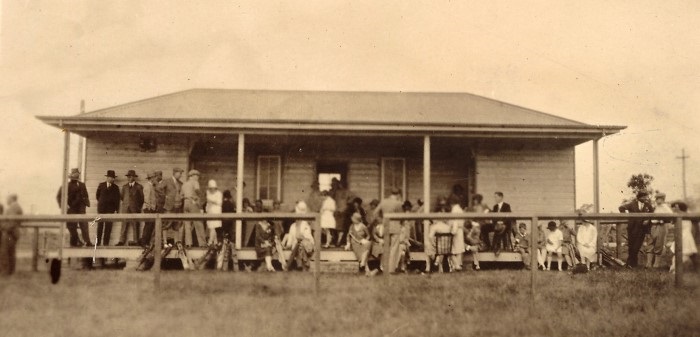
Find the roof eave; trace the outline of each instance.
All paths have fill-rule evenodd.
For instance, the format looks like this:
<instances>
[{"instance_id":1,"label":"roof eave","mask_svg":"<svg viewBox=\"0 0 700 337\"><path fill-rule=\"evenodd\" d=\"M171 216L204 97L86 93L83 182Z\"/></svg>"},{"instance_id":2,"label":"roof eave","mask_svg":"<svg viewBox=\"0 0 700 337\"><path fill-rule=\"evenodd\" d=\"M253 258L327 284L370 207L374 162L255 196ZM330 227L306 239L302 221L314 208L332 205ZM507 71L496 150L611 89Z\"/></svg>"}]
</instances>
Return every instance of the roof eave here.
<instances>
[{"instance_id":1,"label":"roof eave","mask_svg":"<svg viewBox=\"0 0 700 337\"><path fill-rule=\"evenodd\" d=\"M515 138L566 138L591 140L614 134L626 128L625 126L581 125L542 125L448 124L431 123L411 124L383 122L301 121L229 120L185 119L172 120L153 118L134 119L114 118L94 118L39 116L37 118L46 124L80 134L95 132L139 132L162 133L229 133L240 132L264 134L337 134L347 132L355 134L359 131L368 136L377 134L398 136L405 135L436 134L447 136L496 138L500 137Z\"/></svg>"}]
</instances>

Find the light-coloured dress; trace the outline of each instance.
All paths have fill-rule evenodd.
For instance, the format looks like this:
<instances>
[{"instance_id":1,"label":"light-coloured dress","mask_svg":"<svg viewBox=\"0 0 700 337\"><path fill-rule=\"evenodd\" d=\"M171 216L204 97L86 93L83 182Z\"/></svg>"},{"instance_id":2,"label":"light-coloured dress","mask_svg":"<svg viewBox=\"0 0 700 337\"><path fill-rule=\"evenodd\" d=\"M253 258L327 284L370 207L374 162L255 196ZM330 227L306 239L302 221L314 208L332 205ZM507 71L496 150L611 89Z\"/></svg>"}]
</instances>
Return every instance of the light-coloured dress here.
<instances>
[{"instance_id":1,"label":"light-coloured dress","mask_svg":"<svg viewBox=\"0 0 700 337\"><path fill-rule=\"evenodd\" d=\"M206 213L209 214L222 214L223 195L221 191L217 190L213 193L207 190L207 194ZM222 220L207 220L207 228L220 228L222 225Z\"/></svg>"},{"instance_id":2,"label":"light-coloured dress","mask_svg":"<svg viewBox=\"0 0 700 337\"><path fill-rule=\"evenodd\" d=\"M336 211L336 204L335 200L331 197L327 196L323 202L320 209L321 217L321 228L328 229L336 229L336 220L334 216L334 212Z\"/></svg>"},{"instance_id":3,"label":"light-coloured dress","mask_svg":"<svg viewBox=\"0 0 700 337\"><path fill-rule=\"evenodd\" d=\"M558 228L553 231L547 230L546 236L548 241L553 242L551 243L547 242L545 246L547 252L551 252L562 253L563 234Z\"/></svg>"},{"instance_id":4,"label":"light-coloured dress","mask_svg":"<svg viewBox=\"0 0 700 337\"><path fill-rule=\"evenodd\" d=\"M451 230L452 235L453 233L452 254L460 254L465 252L464 231L464 220L450 220ZM451 213L456 214L464 213L460 205L457 204L452 207Z\"/></svg>"},{"instance_id":5,"label":"light-coloured dress","mask_svg":"<svg viewBox=\"0 0 700 337\"><path fill-rule=\"evenodd\" d=\"M694 239L692 233L692 224L690 220L682 220L682 250L684 256L689 256L698 253L697 247Z\"/></svg>"},{"instance_id":6,"label":"light-coloured dress","mask_svg":"<svg viewBox=\"0 0 700 337\"><path fill-rule=\"evenodd\" d=\"M596 261L597 243L597 230L595 226L590 224L579 226L576 237L577 241L577 248L582 258L586 258L591 261ZM584 246L586 243L588 247Z\"/></svg>"}]
</instances>

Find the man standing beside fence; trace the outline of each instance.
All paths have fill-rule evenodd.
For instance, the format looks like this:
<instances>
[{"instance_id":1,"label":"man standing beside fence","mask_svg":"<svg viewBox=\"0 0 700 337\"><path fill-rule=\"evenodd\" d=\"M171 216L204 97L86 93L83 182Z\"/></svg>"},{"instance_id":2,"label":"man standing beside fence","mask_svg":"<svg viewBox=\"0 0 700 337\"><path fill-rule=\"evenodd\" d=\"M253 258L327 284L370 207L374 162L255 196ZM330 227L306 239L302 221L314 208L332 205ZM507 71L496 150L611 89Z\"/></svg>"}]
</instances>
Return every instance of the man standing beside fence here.
<instances>
[{"instance_id":1,"label":"man standing beside fence","mask_svg":"<svg viewBox=\"0 0 700 337\"><path fill-rule=\"evenodd\" d=\"M397 188L392 188L391 195L381 201L375 210L375 217L380 216L384 219L383 222L386 233L385 240L389 239L390 249L387 265L383 266L387 268L384 272L394 273L398 265L400 254L399 256L400 239L402 227L401 221L395 220L388 220L385 216L390 213L403 213L402 203L400 200L401 190Z\"/></svg>"},{"instance_id":2,"label":"man standing beside fence","mask_svg":"<svg viewBox=\"0 0 700 337\"><path fill-rule=\"evenodd\" d=\"M184 203L184 212L197 214L203 212L200 195L200 188L199 181L200 175L199 170L189 170L187 182L183 183L181 188L181 192ZM186 247L193 246L192 231L194 229L196 235L198 246L202 247L206 246L204 227L202 221L196 220L192 221L184 221L184 234Z\"/></svg>"},{"instance_id":3,"label":"man standing beside fence","mask_svg":"<svg viewBox=\"0 0 700 337\"><path fill-rule=\"evenodd\" d=\"M0 275L8 276L14 273L16 261L16 244L19 238L19 231L20 221L5 221L0 223ZM7 200L7 209L4 215L13 216L22 215L22 210L17 201L17 195L11 194Z\"/></svg>"},{"instance_id":4,"label":"man standing beside fence","mask_svg":"<svg viewBox=\"0 0 700 337\"><path fill-rule=\"evenodd\" d=\"M661 256L664 250L665 243L668 229L667 224L667 220L651 220L650 239L645 249L646 257L646 268L654 268L659 267L662 262ZM666 194L658 192L655 197L656 206L654 210L654 214L670 214L674 212L669 205L665 202Z\"/></svg>"},{"instance_id":5,"label":"man standing beside fence","mask_svg":"<svg viewBox=\"0 0 700 337\"><path fill-rule=\"evenodd\" d=\"M156 172L152 171L147 173L147 182L143 186L144 202L142 207L143 213L148 213L150 214L157 213L157 198L156 194L157 176ZM140 240L140 244L145 248L149 246L154 239L153 234L155 226L155 221L146 221L143 230Z\"/></svg>"},{"instance_id":6,"label":"man standing beside fence","mask_svg":"<svg viewBox=\"0 0 700 337\"><path fill-rule=\"evenodd\" d=\"M97 206L97 210L99 214L113 214L118 212L120 204L120 191L118 186L114 183L116 176L114 170L108 170L106 176L106 181L99 184L96 192ZM109 245L112 228L112 221L103 221L98 224L97 231L97 245Z\"/></svg>"},{"instance_id":7,"label":"man standing beside fence","mask_svg":"<svg viewBox=\"0 0 700 337\"><path fill-rule=\"evenodd\" d=\"M70 180L68 183L67 194L67 214L86 214L86 207L90 207L90 202L87 190L85 184L79 180L80 172L78 168L72 168L69 176ZM80 227L81 233L85 246L93 246L90 241L88 224L85 222L67 222L66 226L69 232L70 238L70 246L75 247L83 245L78 237L77 228ZM59 207L62 207L62 188L60 188L57 195L57 199Z\"/></svg>"},{"instance_id":8,"label":"man standing beside fence","mask_svg":"<svg viewBox=\"0 0 700 337\"><path fill-rule=\"evenodd\" d=\"M646 220L630 219L627 226L628 242L628 249L629 249L627 262L628 266L634 268L638 267L638 255L643 243L646 230ZM636 199L619 207L619 211L622 213L649 213L653 212L653 209L649 202L648 192L641 191L637 193Z\"/></svg>"},{"instance_id":9,"label":"man standing beside fence","mask_svg":"<svg viewBox=\"0 0 700 337\"><path fill-rule=\"evenodd\" d=\"M179 180L183 172L182 168L174 168L171 178L160 181L157 186L157 207L159 212L164 213L181 213L183 204L182 202L181 189L183 183ZM166 244L168 237L168 232L173 239L173 244L183 239L179 235L179 228L180 222L172 221L163 225L163 243Z\"/></svg>"},{"instance_id":10,"label":"man standing beside fence","mask_svg":"<svg viewBox=\"0 0 700 337\"><path fill-rule=\"evenodd\" d=\"M121 193L122 207L122 213L141 213L144 200L143 186L136 182L137 175L134 170L129 170L126 176L129 179L127 184L123 185ZM131 227L133 232L133 242L128 242L130 245L137 244L139 237L139 221L124 221L122 227L119 241L116 246L123 246L126 242L128 232L128 228Z\"/></svg>"}]
</instances>

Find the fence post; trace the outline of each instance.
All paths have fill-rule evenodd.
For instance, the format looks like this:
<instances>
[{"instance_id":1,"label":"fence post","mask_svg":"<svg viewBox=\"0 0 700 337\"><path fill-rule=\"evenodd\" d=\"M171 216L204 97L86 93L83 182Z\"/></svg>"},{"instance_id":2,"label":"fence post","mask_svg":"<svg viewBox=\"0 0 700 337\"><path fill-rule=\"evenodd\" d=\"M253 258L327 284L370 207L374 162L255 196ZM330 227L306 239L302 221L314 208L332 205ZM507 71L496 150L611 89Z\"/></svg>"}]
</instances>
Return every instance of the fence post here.
<instances>
[{"instance_id":1,"label":"fence post","mask_svg":"<svg viewBox=\"0 0 700 337\"><path fill-rule=\"evenodd\" d=\"M321 216L319 212L316 216L314 227L314 239L315 243L314 256L314 291L315 295L318 295L320 291L320 265L321 241Z\"/></svg>"},{"instance_id":2,"label":"fence post","mask_svg":"<svg viewBox=\"0 0 700 337\"><path fill-rule=\"evenodd\" d=\"M390 224L391 220L388 216L384 215L383 222L383 240L384 238L382 257L380 261L380 268L382 271L383 275L388 275L392 272L394 272L390 270L390 265L391 241L390 243L391 236L389 233Z\"/></svg>"},{"instance_id":3,"label":"fence post","mask_svg":"<svg viewBox=\"0 0 700 337\"><path fill-rule=\"evenodd\" d=\"M616 231L616 258L620 259L621 251L621 244L622 238L621 225L620 223L616 223L615 225Z\"/></svg>"},{"instance_id":4,"label":"fence post","mask_svg":"<svg viewBox=\"0 0 700 337\"><path fill-rule=\"evenodd\" d=\"M535 294L536 274L538 270L538 265L537 261L538 253L537 249L538 247L538 217L532 217L531 222L531 236L530 241L531 271L531 307L535 307Z\"/></svg>"},{"instance_id":5,"label":"fence post","mask_svg":"<svg viewBox=\"0 0 700 337\"><path fill-rule=\"evenodd\" d=\"M33 239L32 246L32 271L36 272L37 270L38 272L38 265L39 243L39 229L38 227L34 227Z\"/></svg>"},{"instance_id":6,"label":"fence post","mask_svg":"<svg viewBox=\"0 0 700 337\"><path fill-rule=\"evenodd\" d=\"M162 256L161 257L162 243L162 220L160 214L156 214L155 221L155 227L154 254L154 283L156 291L160 290L159 289L160 283L160 276Z\"/></svg>"},{"instance_id":7,"label":"fence post","mask_svg":"<svg viewBox=\"0 0 700 337\"><path fill-rule=\"evenodd\" d=\"M682 226L682 217L677 217L675 223L674 233L675 249L675 257L674 255L675 263L675 286L680 288L683 284L683 265Z\"/></svg>"}]
</instances>

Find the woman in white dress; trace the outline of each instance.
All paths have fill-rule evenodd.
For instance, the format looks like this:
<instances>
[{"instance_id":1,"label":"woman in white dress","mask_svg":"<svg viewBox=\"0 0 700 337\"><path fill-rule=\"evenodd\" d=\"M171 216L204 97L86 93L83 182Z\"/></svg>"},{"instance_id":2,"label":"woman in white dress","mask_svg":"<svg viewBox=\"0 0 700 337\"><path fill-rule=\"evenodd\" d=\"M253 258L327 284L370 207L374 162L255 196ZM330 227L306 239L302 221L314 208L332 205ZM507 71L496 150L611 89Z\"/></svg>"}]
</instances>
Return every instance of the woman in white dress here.
<instances>
[{"instance_id":1,"label":"woman in white dress","mask_svg":"<svg viewBox=\"0 0 700 337\"><path fill-rule=\"evenodd\" d=\"M333 237L332 232L336 227L336 222L334 214L336 210L336 203L334 199L330 196L329 196L327 191L323 191L322 194L324 198L323 202L322 202L320 211L321 217L321 227L326 238L326 244L322 247L328 248L332 242Z\"/></svg>"},{"instance_id":2,"label":"woman in white dress","mask_svg":"<svg viewBox=\"0 0 700 337\"><path fill-rule=\"evenodd\" d=\"M217 184L215 180L209 180L206 195L207 200L206 205L206 214L221 214L222 212L223 196L222 192L218 190ZM222 227L222 220L207 220L207 226L209 229L209 235L208 244L214 244L218 243L217 230Z\"/></svg>"},{"instance_id":3,"label":"woman in white dress","mask_svg":"<svg viewBox=\"0 0 700 337\"><path fill-rule=\"evenodd\" d=\"M591 261L596 261L597 249L597 228L588 221L584 221L582 225L578 229L578 231L576 236L577 246L581 259L586 265L587 269L590 270L590 265Z\"/></svg>"},{"instance_id":4,"label":"woman in white dress","mask_svg":"<svg viewBox=\"0 0 700 337\"><path fill-rule=\"evenodd\" d=\"M451 228L451 233L453 234L452 253L452 266L455 271L461 271L462 269L463 254L465 250L464 233L464 220L460 219L450 220ZM451 213L455 214L459 214L464 213L462 208L458 202L452 205Z\"/></svg>"},{"instance_id":5,"label":"woman in white dress","mask_svg":"<svg viewBox=\"0 0 700 337\"><path fill-rule=\"evenodd\" d=\"M547 226L548 231L546 235L546 242L545 247L547 254L547 263L546 270L551 270L551 265L552 255L555 254L557 255L557 260L559 271L563 271L562 260L562 253L563 233L558 229L556 224L554 221L550 221Z\"/></svg>"},{"instance_id":6,"label":"woman in white dress","mask_svg":"<svg viewBox=\"0 0 700 337\"><path fill-rule=\"evenodd\" d=\"M697 246L692 233L692 221L685 219L682 222L681 234L682 246L682 260L684 263L690 260L692 256L698 253ZM686 203L679 201L671 203L671 207L674 213L687 213L688 207ZM675 243L669 242L669 247L672 253L675 253ZM675 272L675 258L673 258L670 270L671 272Z\"/></svg>"}]
</instances>

